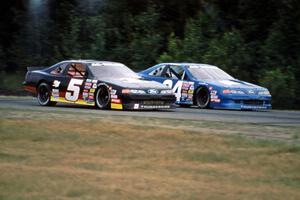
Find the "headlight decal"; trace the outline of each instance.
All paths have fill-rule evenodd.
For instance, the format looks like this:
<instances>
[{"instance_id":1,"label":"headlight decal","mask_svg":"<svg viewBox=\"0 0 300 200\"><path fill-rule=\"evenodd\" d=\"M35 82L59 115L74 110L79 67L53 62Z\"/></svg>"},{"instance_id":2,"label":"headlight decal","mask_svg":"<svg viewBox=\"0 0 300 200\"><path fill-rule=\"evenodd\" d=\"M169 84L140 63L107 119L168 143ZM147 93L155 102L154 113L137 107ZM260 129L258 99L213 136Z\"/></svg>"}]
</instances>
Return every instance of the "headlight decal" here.
<instances>
[{"instance_id":1,"label":"headlight decal","mask_svg":"<svg viewBox=\"0 0 300 200\"><path fill-rule=\"evenodd\" d=\"M173 91L171 90L163 90L162 89L161 94L173 94Z\"/></svg>"},{"instance_id":2,"label":"headlight decal","mask_svg":"<svg viewBox=\"0 0 300 200\"><path fill-rule=\"evenodd\" d=\"M122 94L145 94L147 93L143 90L139 89L122 89Z\"/></svg>"},{"instance_id":3,"label":"headlight decal","mask_svg":"<svg viewBox=\"0 0 300 200\"><path fill-rule=\"evenodd\" d=\"M270 92L267 90L261 90L263 91L259 91L258 94L261 95L271 96Z\"/></svg>"},{"instance_id":4,"label":"headlight decal","mask_svg":"<svg viewBox=\"0 0 300 200\"><path fill-rule=\"evenodd\" d=\"M245 92L241 90L226 89L221 92L224 94L241 94L239 95L245 94Z\"/></svg>"}]
</instances>

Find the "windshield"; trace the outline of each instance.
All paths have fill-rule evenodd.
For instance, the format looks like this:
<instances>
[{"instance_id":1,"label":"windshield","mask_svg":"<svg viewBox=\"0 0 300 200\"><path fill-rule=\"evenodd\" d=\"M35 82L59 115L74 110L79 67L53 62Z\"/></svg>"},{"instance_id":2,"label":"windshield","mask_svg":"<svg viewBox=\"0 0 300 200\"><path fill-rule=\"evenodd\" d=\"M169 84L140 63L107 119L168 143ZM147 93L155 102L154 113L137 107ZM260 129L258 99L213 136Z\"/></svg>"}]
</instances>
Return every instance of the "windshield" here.
<instances>
[{"instance_id":1,"label":"windshield","mask_svg":"<svg viewBox=\"0 0 300 200\"><path fill-rule=\"evenodd\" d=\"M94 76L98 78L108 77L113 78L139 78L139 76L134 72L126 66L122 64L111 64L93 63L92 65L91 63L90 69Z\"/></svg>"},{"instance_id":2,"label":"windshield","mask_svg":"<svg viewBox=\"0 0 300 200\"><path fill-rule=\"evenodd\" d=\"M190 65L189 70L194 77L201 80L205 79L222 80L234 79L234 78L222 70L218 68L212 67L195 67L191 66Z\"/></svg>"}]
</instances>

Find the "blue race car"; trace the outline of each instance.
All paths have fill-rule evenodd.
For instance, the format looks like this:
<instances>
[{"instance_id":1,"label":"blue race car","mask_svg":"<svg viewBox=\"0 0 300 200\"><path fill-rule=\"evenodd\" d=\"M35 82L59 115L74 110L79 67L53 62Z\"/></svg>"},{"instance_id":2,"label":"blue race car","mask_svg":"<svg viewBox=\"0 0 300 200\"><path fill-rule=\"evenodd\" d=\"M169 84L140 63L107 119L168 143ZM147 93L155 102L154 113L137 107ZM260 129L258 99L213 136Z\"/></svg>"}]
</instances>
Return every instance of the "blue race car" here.
<instances>
[{"instance_id":1,"label":"blue race car","mask_svg":"<svg viewBox=\"0 0 300 200\"><path fill-rule=\"evenodd\" d=\"M271 95L267 89L250 83L235 79L231 76L219 68L215 66L205 64L187 63L160 63L139 73L140 76L147 80L153 80L164 84L171 87L176 97L176 104L187 107L193 105L195 105L200 108L236 109L237 110L264 110L271 109Z\"/></svg>"}]
</instances>

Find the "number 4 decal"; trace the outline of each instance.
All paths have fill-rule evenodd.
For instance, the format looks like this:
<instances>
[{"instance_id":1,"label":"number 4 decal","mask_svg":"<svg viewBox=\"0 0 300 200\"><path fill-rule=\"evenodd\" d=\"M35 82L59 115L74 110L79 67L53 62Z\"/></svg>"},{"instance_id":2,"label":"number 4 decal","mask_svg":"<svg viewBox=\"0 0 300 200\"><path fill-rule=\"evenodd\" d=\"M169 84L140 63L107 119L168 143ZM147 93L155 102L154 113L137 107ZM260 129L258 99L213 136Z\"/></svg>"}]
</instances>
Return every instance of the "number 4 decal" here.
<instances>
[{"instance_id":1,"label":"number 4 decal","mask_svg":"<svg viewBox=\"0 0 300 200\"><path fill-rule=\"evenodd\" d=\"M165 80L163 83L163 84L172 89L173 84L172 80Z\"/></svg>"},{"instance_id":2,"label":"number 4 decal","mask_svg":"<svg viewBox=\"0 0 300 200\"><path fill-rule=\"evenodd\" d=\"M172 90L174 92L176 99L176 101L180 101L181 93L183 82L184 81L177 81ZM171 88L172 88L173 84L172 80L166 80L162 83L165 85Z\"/></svg>"},{"instance_id":3,"label":"number 4 decal","mask_svg":"<svg viewBox=\"0 0 300 200\"><path fill-rule=\"evenodd\" d=\"M66 100L71 101L77 101L79 97L80 89L81 84L82 86L83 80L81 79L71 79L71 81L69 83L65 97Z\"/></svg>"}]
</instances>

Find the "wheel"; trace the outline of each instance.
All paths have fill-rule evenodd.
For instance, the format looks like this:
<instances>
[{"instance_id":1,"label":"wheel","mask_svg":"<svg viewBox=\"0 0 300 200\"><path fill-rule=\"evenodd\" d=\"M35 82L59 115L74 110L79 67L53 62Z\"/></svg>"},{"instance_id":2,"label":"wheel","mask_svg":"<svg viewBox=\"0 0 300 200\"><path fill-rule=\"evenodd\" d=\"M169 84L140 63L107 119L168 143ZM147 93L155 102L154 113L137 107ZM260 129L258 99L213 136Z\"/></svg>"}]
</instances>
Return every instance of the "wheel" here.
<instances>
[{"instance_id":1,"label":"wheel","mask_svg":"<svg viewBox=\"0 0 300 200\"><path fill-rule=\"evenodd\" d=\"M101 109L108 109L110 105L110 93L108 88L104 85L103 85L99 87L96 92L95 100L96 102L96 106Z\"/></svg>"},{"instance_id":2,"label":"wheel","mask_svg":"<svg viewBox=\"0 0 300 200\"><path fill-rule=\"evenodd\" d=\"M46 83L43 83L39 84L39 85L37 89L37 99L39 104L43 106L52 106L56 105L56 102L53 102L50 100L51 94L50 86Z\"/></svg>"},{"instance_id":3,"label":"wheel","mask_svg":"<svg viewBox=\"0 0 300 200\"><path fill-rule=\"evenodd\" d=\"M210 99L210 95L208 89L205 87L199 87L197 90L197 92L195 94L194 102L197 107L203 109L203 108L207 108L209 107Z\"/></svg>"}]
</instances>

